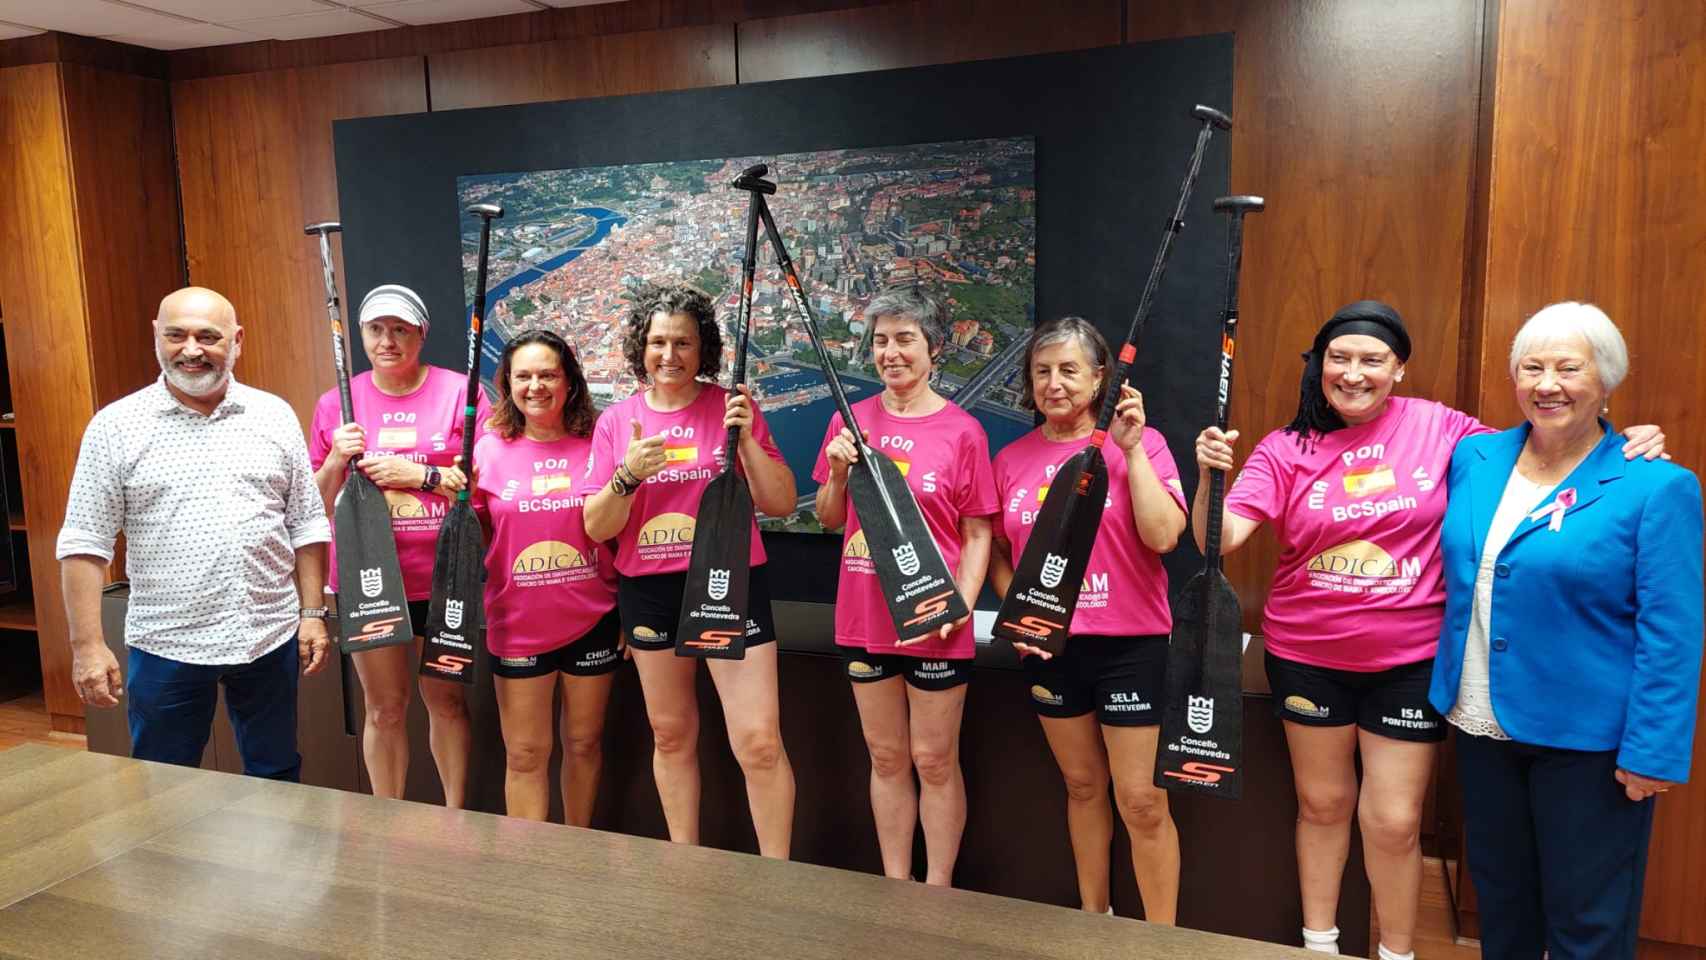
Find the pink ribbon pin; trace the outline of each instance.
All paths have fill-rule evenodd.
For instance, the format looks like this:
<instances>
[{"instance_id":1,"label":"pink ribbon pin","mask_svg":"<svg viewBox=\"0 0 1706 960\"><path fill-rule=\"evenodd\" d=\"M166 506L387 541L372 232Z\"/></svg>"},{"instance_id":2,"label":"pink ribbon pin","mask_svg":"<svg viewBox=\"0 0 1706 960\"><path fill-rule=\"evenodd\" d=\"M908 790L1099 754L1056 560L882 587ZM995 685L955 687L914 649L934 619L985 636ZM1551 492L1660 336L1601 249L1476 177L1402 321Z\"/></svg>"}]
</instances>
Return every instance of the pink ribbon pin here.
<instances>
[{"instance_id":1,"label":"pink ribbon pin","mask_svg":"<svg viewBox=\"0 0 1706 960\"><path fill-rule=\"evenodd\" d=\"M1560 531L1565 512L1576 503L1577 499L1576 489L1572 487L1559 492L1550 504L1537 509L1528 515L1529 520L1538 520L1550 514L1548 529L1554 532Z\"/></svg>"}]
</instances>

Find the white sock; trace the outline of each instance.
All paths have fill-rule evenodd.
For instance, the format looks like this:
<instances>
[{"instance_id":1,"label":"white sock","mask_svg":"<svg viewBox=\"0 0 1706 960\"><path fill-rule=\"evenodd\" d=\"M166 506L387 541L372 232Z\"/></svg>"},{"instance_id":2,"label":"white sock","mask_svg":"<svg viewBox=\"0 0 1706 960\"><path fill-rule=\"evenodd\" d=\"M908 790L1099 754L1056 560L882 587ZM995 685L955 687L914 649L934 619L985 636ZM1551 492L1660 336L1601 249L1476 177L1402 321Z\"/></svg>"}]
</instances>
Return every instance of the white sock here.
<instances>
[{"instance_id":1,"label":"white sock","mask_svg":"<svg viewBox=\"0 0 1706 960\"><path fill-rule=\"evenodd\" d=\"M1391 950L1382 943L1378 948L1378 956L1379 960L1415 960L1415 955L1414 950L1401 954Z\"/></svg>"},{"instance_id":2,"label":"white sock","mask_svg":"<svg viewBox=\"0 0 1706 960\"><path fill-rule=\"evenodd\" d=\"M1116 916L1113 908L1110 904L1110 907L1105 911L1105 915L1110 916ZM1413 958L1410 959L1413 960Z\"/></svg>"},{"instance_id":3,"label":"white sock","mask_svg":"<svg viewBox=\"0 0 1706 960\"><path fill-rule=\"evenodd\" d=\"M1334 926L1327 930L1317 931L1303 926L1302 933L1305 950L1320 952L1335 955L1339 954L1338 943L1339 929Z\"/></svg>"}]
</instances>

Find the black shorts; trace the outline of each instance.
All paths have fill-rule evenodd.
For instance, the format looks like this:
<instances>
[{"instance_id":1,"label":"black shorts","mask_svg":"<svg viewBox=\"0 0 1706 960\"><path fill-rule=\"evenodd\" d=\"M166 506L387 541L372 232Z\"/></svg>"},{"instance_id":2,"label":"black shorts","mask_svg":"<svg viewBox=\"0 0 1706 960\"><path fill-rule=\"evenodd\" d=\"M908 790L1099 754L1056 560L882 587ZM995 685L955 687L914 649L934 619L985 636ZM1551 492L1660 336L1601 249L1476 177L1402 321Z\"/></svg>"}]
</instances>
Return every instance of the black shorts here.
<instances>
[{"instance_id":1,"label":"black shorts","mask_svg":"<svg viewBox=\"0 0 1706 960\"><path fill-rule=\"evenodd\" d=\"M406 604L412 628L415 636L424 638L427 621L429 615L430 599L410 600Z\"/></svg>"},{"instance_id":2,"label":"black shorts","mask_svg":"<svg viewBox=\"0 0 1706 960\"><path fill-rule=\"evenodd\" d=\"M1063 653L1046 660L1034 655L1021 658L1029 681L1033 707L1039 716L1051 718L1074 718L1096 711L1099 723L1111 726L1146 726L1160 724L1169 637L1163 635L1125 636L1070 635Z\"/></svg>"},{"instance_id":3,"label":"black shorts","mask_svg":"<svg viewBox=\"0 0 1706 960\"><path fill-rule=\"evenodd\" d=\"M574 676L587 677L611 674L619 668L622 658L619 648L620 632L620 619L616 610L611 610L592 627L579 637L551 651L524 657L492 657L492 675L512 679L527 679L560 672Z\"/></svg>"},{"instance_id":4,"label":"black shorts","mask_svg":"<svg viewBox=\"0 0 1706 960\"><path fill-rule=\"evenodd\" d=\"M872 683L898 676L903 677L909 686L926 691L944 691L969 683L973 658L960 659L924 658L897 653L881 654L870 653L859 647L839 646L847 678L854 683Z\"/></svg>"},{"instance_id":5,"label":"black shorts","mask_svg":"<svg viewBox=\"0 0 1706 960\"><path fill-rule=\"evenodd\" d=\"M1391 739L1414 742L1440 742L1446 738L1445 721L1427 700L1433 665L1432 658L1379 671L1361 672L1321 667L1282 658L1267 651L1265 661L1277 718L1303 725L1329 727L1356 724L1359 728Z\"/></svg>"},{"instance_id":6,"label":"black shorts","mask_svg":"<svg viewBox=\"0 0 1706 960\"><path fill-rule=\"evenodd\" d=\"M618 603L622 628L627 635L629 644L636 650L651 651L674 649L673 634L680 620L682 599L687 572L680 572L634 577L618 577ZM765 566L751 567L748 591L748 614L745 643L748 648L775 641L776 635Z\"/></svg>"}]
</instances>

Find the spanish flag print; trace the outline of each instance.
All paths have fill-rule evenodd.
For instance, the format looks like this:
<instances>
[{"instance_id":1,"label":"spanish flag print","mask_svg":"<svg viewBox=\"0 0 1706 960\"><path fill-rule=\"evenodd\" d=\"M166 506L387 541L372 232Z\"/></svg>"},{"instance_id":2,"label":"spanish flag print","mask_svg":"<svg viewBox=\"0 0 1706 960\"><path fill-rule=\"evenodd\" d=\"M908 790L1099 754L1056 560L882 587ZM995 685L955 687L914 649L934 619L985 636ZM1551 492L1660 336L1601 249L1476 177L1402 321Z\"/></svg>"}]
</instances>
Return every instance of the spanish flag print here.
<instances>
[{"instance_id":1,"label":"spanish flag print","mask_svg":"<svg viewBox=\"0 0 1706 960\"><path fill-rule=\"evenodd\" d=\"M414 427L382 427L378 434L378 449L389 450L413 450L417 445L418 434Z\"/></svg>"},{"instance_id":2,"label":"spanish flag print","mask_svg":"<svg viewBox=\"0 0 1706 960\"><path fill-rule=\"evenodd\" d=\"M695 463L699 458L699 448L694 442L666 442L663 449L666 463Z\"/></svg>"},{"instance_id":3,"label":"spanish flag print","mask_svg":"<svg viewBox=\"0 0 1706 960\"><path fill-rule=\"evenodd\" d=\"M531 480L531 493L535 496L541 496L572 488L574 481L571 474L558 473L560 474L536 475Z\"/></svg>"},{"instance_id":4,"label":"spanish flag print","mask_svg":"<svg viewBox=\"0 0 1706 960\"><path fill-rule=\"evenodd\" d=\"M1394 472L1390 466L1383 464L1346 471L1343 476L1343 485L1347 494L1358 498L1367 497L1397 487Z\"/></svg>"}]
</instances>

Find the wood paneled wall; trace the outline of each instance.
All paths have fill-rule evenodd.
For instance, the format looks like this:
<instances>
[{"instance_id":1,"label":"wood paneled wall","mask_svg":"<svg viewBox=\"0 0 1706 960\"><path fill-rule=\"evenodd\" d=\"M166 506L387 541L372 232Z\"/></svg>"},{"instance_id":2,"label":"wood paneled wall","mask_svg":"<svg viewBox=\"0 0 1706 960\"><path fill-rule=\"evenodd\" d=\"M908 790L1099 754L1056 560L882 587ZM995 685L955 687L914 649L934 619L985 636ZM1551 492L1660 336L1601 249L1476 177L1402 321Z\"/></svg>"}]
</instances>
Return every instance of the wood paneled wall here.
<instances>
[{"instance_id":1,"label":"wood paneled wall","mask_svg":"<svg viewBox=\"0 0 1706 960\"><path fill-rule=\"evenodd\" d=\"M266 41L180 51L171 55L170 74L173 80L394 58L428 56L454 51L542 43L584 37L645 33L716 24L731 25L751 19L884 4L893 0L623 0L497 17L292 41Z\"/></svg>"},{"instance_id":2,"label":"wood paneled wall","mask_svg":"<svg viewBox=\"0 0 1706 960\"><path fill-rule=\"evenodd\" d=\"M728 24L622 34L585 36L523 45L451 51L428 56L432 110L444 110L674 90L736 83L735 29Z\"/></svg>"},{"instance_id":3,"label":"wood paneled wall","mask_svg":"<svg viewBox=\"0 0 1706 960\"><path fill-rule=\"evenodd\" d=\"M1386 300L1404 316L1415 346L1400 392L1452 402L1456 395L1466 218L1473 167L1480 60L1480 0L1391 5L1345 0L1276 3L1269 0L1221 0L1193 5L1129 0L1127 32L1132 41L1214 32L1235 32L1231 187L1236 192L1267 196L1268 208L1247 221L1242 281L1239 365L1231 404L1241 460L1262 436L1290 420L1297 406L1301 360L1319 326L1341 305L1363 298ZM1249 630L1257 630L1279 549L1266 531L1225 561L1228 575L1238 590Z\"/></svg>"},{"instance_id":4,"label":"wood paneled wall","mask_svg":"<svg viewBox=\"0 0 1706 960\"><path fill-rule=\"evenodd\" d=\"M1706 353L1701 347L1706 321L1706 219L1696 198L1706 194L1706 6L1696 3L1642 2L1587 4L1502 0L1488 177L1488 227L1479 298L1471 302L1485 360L1476 373L1476 406L1489 424L1515 424L1520 418L1506 363L1509 344L1520 324L1541 307L1560 300L1585 300L1599 304L1622 329L1632 355L1630 377L1612 399L1612 416L1619 424L1653 422L1663 425L1678 464L1706 473ZM1706 948L1706 911L1700 910L1706 872L1706 784L1674 790L1659 801L1647 875L1642 937ZM1706 767L1706 706L1703 699L1695 746L1695 780Z\"/></svg>"},{"instance_id":5,"label":"wood paneled wall","mask_svg":"<svg viewBox=\"0 0 1706 960\"><path fill-rule=\"evenodd\" d=\"M159 298L181 284L182 266L164 82L72 63L41 63L0 70L0 203L8 213L0 219L0 294L11 380L45 698L56 729L81 730L82 707L70 685L68 635L54 547L84 427L99 406L145 384L156 372L148 326Z\"/></svg>"},{"instance_id":6,"label":"wood paneled wall","mask_svg":"<svg viewBox=\"0 0 1706 960\"><path fill-rule=\"evenodd\" d=\"M50 713L80 718L82 709L70 685L66 619L59 599L57 566L48 529L57 532L73 470L78 439L94 409L82 281L84 271L78 239L75 201L69 176L70 154L58 63L0 69L0 201L8 213L0 219L0 298L14 403L26 526L35 532L29 557L36 590L38 632L45 695ZM71 444L70 457L59 448Z\"/></svg>"},{"instance_id":7,"label":"wood paneled wall","mask_svg":"<svg viewBox=\"0 0 1706 960\"><path fill-rule=\"evenodd\" d=\"M303 224L338 218L331 124L337 119L426 110L424 65L418 57L215 77L172 84L179 175L183 194L184 238L191 282L220 291L231 300L248 335L235 373L245 382L284 397L308 424L317 398L334 384L319 246L303 234ZM334 252L341 276L341 246L334 240Z\"/></svg>"},{"instance_id":8,"label":"wood paneled wall","mask_svg":"<svg viewBox=\"0 0 1706 960\"><path fill-rule=\"evenodd\" d=\"M117 73L165 80L168 73L168 57L167 52L100 39L53 31L42 33L0 42L0 68L42 63L69 63L102 68Z\"/></svg>"},{"instance_id":9,"label":"wood paneled wall","mask_svg":"<svg viewBox=\"0 0 1706 960\"><path fill-rule=\"evenodd\" d=\"M151 327L161 298L183 285L184 266L179 226L179 207L170 128L170 99L166 81L64 62L61 66L78 215L78 237L85 260L83 284L87 310L95 409L145 385L159 373Z\"/></svg>"},{"instance_id":10,"label":"wood paneled wall","mask_svg":"<svg viewBox=\"0 0 1706 960\"><path fill-rule=\"evenodd\" d=\"M190 278L231 295L251 333L240 376L285 396L305 414L330 381L317 259L299 224L336 214L330 120L431 108L444 109L744 82L1042 52L1217 32L1236 33L1232 188L1269 196L1269 210L1250 221L1243 292L1245 345L1233 406L1245 448L1288 419L1296 401L1297 356L1335 306L1364 296L1388 300L1405 315L1417 345L1404 392L1460 403L1495 425L1517 418L1500 359L1517 322L1546 302L1567 297L1596 299L1623 325L1636 359L1632 380L1613 402L1618 420L1663 423L1682 464L1706 468L1706 444L1697 428L1706 375L1697 336L1706 306L1706 222L1692 204L1706 175L1706 25L1699 4L1635 0L1622 4L1569 4L1536 0L1454 0L1378 5L1359 0L1058 0L1047 5L1015 0L633 0L629 2L325 39L179 52L168 58ZM13 193L32 185L0 227L14 254L0 261L0 288L9 318L19 294L40 305L42 325L94 310L131 311L119 292L84 289L90 235L77 227L59 168L78 148L65 131L78 80L66 80L67 103L35 97L50 74L0 72L1 122ZM1703 887L1706 789L1673 792L1661 806L1643 933L1678 943L1706 943L1706 915L1673 899ZM1227 563L1254 626L1276 558L1272 542L1259 539ZM16 331L6 323L9 348L64 355L66 340ZM81 381L44 378L24 390L79 388L106 399L102 377ZM86 44L66 60L109 54ZM42 41L0 53L30 56Z\"/></svg>"},{"instance_id":11,"label":"wood paneled wall","mask_svg":"<svg viewBox=\"0 0 1706 960\"><path fill-rule=\"evenodd\" d=\"M1480 85L1482 10L1480 0L1454 0L1393 11L1350 0L1308 3L1226 0L1197 5L1081 0L1052 4L990 4L961 0L918 0L740 22L737 27L740 83L1028 54L1219 32L1235 32L1233 189L1272 196L1268 211L1250 221L1243 295L1249 358L1234 388L1246 452L1262 434L1288 421L1296 403L1297 353L1306 348L1317 326L1340 304L1365 297L1385 299L1407 316L1417 347L1406 384L1409 393L1449 400L1456 398L1466 230ZM598 95L614 80L595 81L551 64L567 41L430 55L433 109ZM1227 561L1253 630L1257 626L1278 550L1266 534Z\"/></svg>"},{"instance_id":12,"label":"wood paneled wall","mask_svg":"<svg viewBox=\"0 0 1706 960\"><path fill-rule=\"evenodd\" d=\"M910 2L748 21L739 25L740 81L745 83L1056 52L1117 44L1122 40L1120 0L1055 0L1047 3L993 4L979 0L917 0Z\"/></svg>"},{"instance_id":13,"label":"wood paneled wall","mask_svg":"<svg viewBox=\"0 0 1706 960\"><path fill-rule=\"evenodd\" d=\"M1270 195L1269 211L1251 220L1244 292L1247 349L1234 401L1246 446L1286 420L1295 402L1296 355L1332 308L1363 295L1388 299L1409 318L1418 347L1407 386L1417 394L1455 397L1468 187L1472 172L1481 24L1479 0L1455 0L1391 10L1349 0L1221 0L1188 6L1139 0L1067 0L1049 5L939 0L879 4L857 0L723 0L707 7L662 0L636 0L627 4L296 43L270 43L175 54L171 66L172 90L190 278L231 296L251 333L238 375L288 398L306 416L316 396L331 385L316 257L299 224L336 214L331 119L427 109L442 109L742 82L1043 52L1213 32L1236 32L1233 155L1234 189ZM1277 554L1270 538L1260 538L1228 562L1254 627ZM263 69L269 65L335 60L407 47L427 55L299 68ZM496 48L483 43L535 40Z\"/></svg>"}]
</instances>

